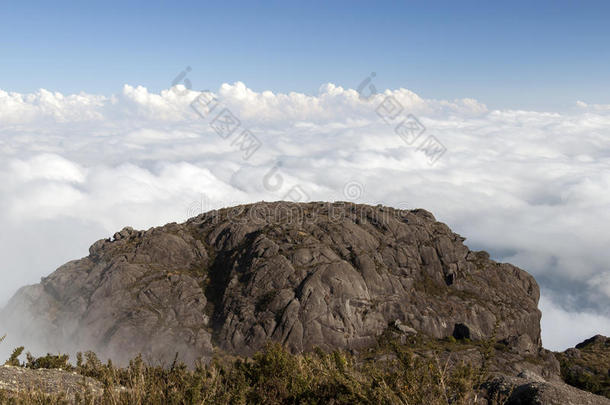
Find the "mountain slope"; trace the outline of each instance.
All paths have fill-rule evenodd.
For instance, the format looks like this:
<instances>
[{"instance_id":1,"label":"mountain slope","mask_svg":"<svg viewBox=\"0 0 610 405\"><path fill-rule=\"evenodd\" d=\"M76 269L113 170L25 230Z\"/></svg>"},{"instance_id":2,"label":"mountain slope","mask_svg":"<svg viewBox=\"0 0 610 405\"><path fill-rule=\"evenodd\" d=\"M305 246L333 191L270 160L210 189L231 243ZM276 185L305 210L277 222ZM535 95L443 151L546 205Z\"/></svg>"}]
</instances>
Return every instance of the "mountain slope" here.
<instances>
[{"instance_id":1,"label":"mountain slope","mask_svg":"<svg viewBox=\"0 0 610 405\"><path fill-rule=\"evenodd\" d=\"M268 340L279 341L294 352L320 347L358 349L374 343L379 335L390 326L407 333L421 333L435 338L452 337L479 340L493 336L521 354L536 353L540 347L539 289L532 276L512 265L493 262L486 253L469 251L460 237L425 210L402 211L386 207L336 203L277 203L253 204L209 212L184 222L138 232L126 227L111 240L99 240L90 249L90 256L66 264L38 284L22 288L10 301L1 316L10 333L19 335L26 347L69 352L92 349L121 362L140 353L152 360L170 361L176 352L187 362L210 357L216 348L244 356L261 349Z\"/></svg>"}]
</instances>

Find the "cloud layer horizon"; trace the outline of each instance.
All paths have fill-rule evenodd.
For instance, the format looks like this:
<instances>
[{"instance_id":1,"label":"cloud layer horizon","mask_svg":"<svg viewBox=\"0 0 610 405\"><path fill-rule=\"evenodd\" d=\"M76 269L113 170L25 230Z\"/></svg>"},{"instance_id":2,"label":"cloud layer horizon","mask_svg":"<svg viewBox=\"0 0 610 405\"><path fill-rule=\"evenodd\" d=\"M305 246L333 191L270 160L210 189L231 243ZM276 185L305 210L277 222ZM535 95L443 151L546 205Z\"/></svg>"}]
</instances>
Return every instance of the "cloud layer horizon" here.
<instances>
[{"instance_id":1,"label":"cloud layer horizon","mask_svg":"<svg viewBox=\"0 0 610 405\"><path fill-rule=\"evenodd\" d=\"M317 94L256 92L240 82L222 85L216 92L190 90L181 84L155 94L143 87L125 85L121 92L110 96L83 93L67 95L42 89L29 95L0 90L0 218L4 228L0 238L3 278L0 299L4 303L21 285L34 283L66 261L85 256L91 244L126 226L143 229L185 219L211 209L264 200L298 199L382 204L401 208L425 208L464 237L469 248L488 250L494 259L515 264L533 274L541 286L543 346L553 350L565 349L597 333L610 335L610 232L610 106L590 105L579 100L571 111L545 112L488 109L482 102L467 98L452 101L426 99L406 89L387 90L368 94L330 84L323 85ZM402 119L415 120L426 129L419 137L395 130ZM191 108L192 101L218 99L219 103L211 113ZM423 145L432 136L444 152L433 157ZM241 125L233 130L214 118L222 112Z\"/></svg>"}]
</instances>

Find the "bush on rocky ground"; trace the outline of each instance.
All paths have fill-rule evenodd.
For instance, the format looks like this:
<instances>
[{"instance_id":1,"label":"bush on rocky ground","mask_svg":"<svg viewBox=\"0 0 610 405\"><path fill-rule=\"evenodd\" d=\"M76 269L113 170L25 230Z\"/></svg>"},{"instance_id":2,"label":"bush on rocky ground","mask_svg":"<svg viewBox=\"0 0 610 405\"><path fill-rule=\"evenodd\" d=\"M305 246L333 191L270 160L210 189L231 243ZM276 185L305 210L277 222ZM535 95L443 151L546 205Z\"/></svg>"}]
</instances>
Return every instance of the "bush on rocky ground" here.
<instances>
[{"instance_id":1,"label":"bush on rocky ground","mask_svg":"<svg viewBox=\"0 0 610 405\"><path fill-rule=\"evenodd\" d=\"M146 364L139 355L126 368L115 367L112 362L104 363L92 352L77 355L77 363L73 370L81 375L95 378L104 384L103 396L94 397L84 389L73 397L71 401L84 404L100 403L125 404L214 404L225 403L248 404L312 404L323 403L346 404L412 404L416 403L437 404L472 404L476 399L479 386L484 379L478 369L468 364L451 364L447 361L441 361L438 356L420 357L410 346L397 343L388 339L367 351L356 355L346 351L325 352L319 349L309 353L291 354L279 344L271 343L249 359L219 354L208 364L198 364L193 370L178 362L163 366ZM42 396L38 393L30 391L16 394L5 392L0 397L0 402L27 403L64 403L66 396L60 393L56 396ZM28 364L52 368L58 365L66 369L67 356L49 356L28 360Z\"/></svg>"}]
</instances>

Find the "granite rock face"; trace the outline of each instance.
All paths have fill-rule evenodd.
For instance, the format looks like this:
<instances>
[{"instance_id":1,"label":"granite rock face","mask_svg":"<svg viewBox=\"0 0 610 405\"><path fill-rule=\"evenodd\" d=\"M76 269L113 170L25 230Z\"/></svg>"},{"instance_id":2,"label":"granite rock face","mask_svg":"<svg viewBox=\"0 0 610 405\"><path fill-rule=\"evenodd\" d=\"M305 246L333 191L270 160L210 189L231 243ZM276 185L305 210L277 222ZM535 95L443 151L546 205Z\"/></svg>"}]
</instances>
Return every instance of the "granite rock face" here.
<instances>
[{"instance_id":1,"label":"granite rock face","mask_svg":"<svg viewBox=\"0 0 610 405\"><path fill-rule=\"evenodd\" d=\"M209 212L179 224L174 223L140 232L126 227L111 239L98 241L90 249L90 256L65 264L38 284L22 288L10 301L1 314L4 324L24 339L24 345L43 345L46 350L92 350L121 361L142 352L146 359L168 361L177 352L187 363L201 357L208 359L216 348L240 355L252 354L270 340L277 341L296 352L314 348L359 348L372 344L383 331L391 327L436 338L450 337L478 340L494 336L520 354L537 353L541 346L538 303L539 289L533 277L514 265L493 262L485 252L470 252L463 239L425 210L400 210L347 203L274 203L253 204Z\"/></svg>"},{"instance_id":2,"label":"granite rock face","mask_svg":"<svg viewBox=\"0 0 610 405\"><path fill-rule=\"evenodd\" d=\"M512 376L501 375L494 379L490 384L490 390L493 394L489 395L490 398L502 398L507 405L610 405L610 399L581 390L561 382L553 381L546 381L542 379L535 379L534 376L510 377Z\"/></svg>"}]
</instances>

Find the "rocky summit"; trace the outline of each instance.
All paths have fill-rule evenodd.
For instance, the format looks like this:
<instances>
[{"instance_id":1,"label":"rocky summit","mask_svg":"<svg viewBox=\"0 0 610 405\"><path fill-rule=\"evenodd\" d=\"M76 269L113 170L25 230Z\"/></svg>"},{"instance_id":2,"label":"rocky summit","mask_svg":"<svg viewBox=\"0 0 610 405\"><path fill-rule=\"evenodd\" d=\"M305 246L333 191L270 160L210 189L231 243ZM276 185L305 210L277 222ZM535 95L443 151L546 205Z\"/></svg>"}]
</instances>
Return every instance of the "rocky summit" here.
<instances>
[{"instance_id":1,"label":"rocky summit","mask_svg":"<svg viewBox=\"0 0 610 405\"><path fill-rule=\"evenodd\" d=\"M67 263L37 284L20 289L1 314L10 334L18 335L26 347L57 351L92 350L121 363L141 352L146 359L169 361L177 354L188 363L200 358L207 360L217 351L249 356L270 341L279 342L295 353L315 348L359 350L374 343L388 327L406 336L415 334L435 338L452 337L474 341L492 338L505 344L511 351L525 355L538 353L541 345L538 303L539 289L533 277L514 265L492 261L487 253L470 251L462 238L424 209L406 210L346 203L262 203L211 211L179 224L173 223L143 231L125 228L110 238L93 243L88 257Z\"/></svg>"}]
</instances>

